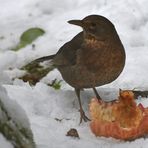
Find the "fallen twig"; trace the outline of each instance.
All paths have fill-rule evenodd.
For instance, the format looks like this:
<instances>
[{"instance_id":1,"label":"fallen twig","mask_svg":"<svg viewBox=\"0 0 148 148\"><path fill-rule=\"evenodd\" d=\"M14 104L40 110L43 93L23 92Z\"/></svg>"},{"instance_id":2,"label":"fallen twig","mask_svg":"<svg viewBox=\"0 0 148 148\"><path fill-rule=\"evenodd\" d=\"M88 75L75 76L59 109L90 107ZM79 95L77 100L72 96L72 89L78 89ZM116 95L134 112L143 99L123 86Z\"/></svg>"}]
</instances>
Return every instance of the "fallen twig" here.
<instances>
[{"instance_id":1,"label":"fallen twig","mask_svg":"<svg viewBox=\"0 0 148 148\"><path fill-rule=\"evenodd\" d=\"M148 91L135 90L132 90L135 96L135 99L138 99L139 96L144 97L148 97Z\"/></svg>"}]
</instances>

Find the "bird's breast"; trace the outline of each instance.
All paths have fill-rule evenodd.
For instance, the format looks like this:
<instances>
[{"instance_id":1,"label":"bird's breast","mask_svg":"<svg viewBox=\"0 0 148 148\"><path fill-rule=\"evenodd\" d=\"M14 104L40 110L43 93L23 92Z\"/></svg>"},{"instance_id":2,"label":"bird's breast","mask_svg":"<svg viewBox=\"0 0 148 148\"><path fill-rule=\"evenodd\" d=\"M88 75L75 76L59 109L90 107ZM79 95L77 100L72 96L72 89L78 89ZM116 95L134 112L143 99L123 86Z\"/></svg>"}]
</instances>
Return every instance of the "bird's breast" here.
<instances>
[{"instance_id":1,"label":"bird's breast","mask_svg":"<svg viewBox=\"0 0 148 148\"><path fill-rule=\"evenodd\" d=\"M98 74L102 72L103 73L110 73L110 76L112 72L113 74L113 75L117 73L124 67L125 61L125 53L122 44L116 44L116 42L113 42L109 40L103 41L92 40L88 40L82 47L83 48L79 50L78 59L79 64L87 68L90 73Z\"/></svg>"},{"instance_id":2,"label":"bird's breast","mask_svg":"<svg viewBox=\"0 0 148 148\"><path fill-rule=\"evenodd\" d=\"M96 63L97 63L97 67L98 67L103 59L106 58L107 54L107 51L109 47L108 48L108 43L104 42L105 41L89 40L85 40L87 41L83 44L81 49L79 50L77 56L78 54L77 58L78 56L78 63L79 63L86 66L92 67L94 68Z\"/></svg>"}]
</instances>

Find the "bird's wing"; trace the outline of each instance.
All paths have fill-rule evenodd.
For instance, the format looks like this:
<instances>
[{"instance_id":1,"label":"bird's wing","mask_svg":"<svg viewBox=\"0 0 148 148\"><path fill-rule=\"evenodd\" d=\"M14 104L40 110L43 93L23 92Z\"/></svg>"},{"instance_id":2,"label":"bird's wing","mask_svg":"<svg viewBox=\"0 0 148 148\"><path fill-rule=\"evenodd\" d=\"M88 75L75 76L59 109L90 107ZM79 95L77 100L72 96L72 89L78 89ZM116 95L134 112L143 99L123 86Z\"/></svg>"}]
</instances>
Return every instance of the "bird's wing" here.
<instances>
[{"instance_id":1,"label":"bird's wing","mask_svg":"<svg viewBox=\"0 0 148 148\"><path fill-rule=\"evenodd\" d=\"M80 48L83 41L83 32L80 32L80 33L76 35L73 39L62 46L56 54L56 55L53 60L54 65L57 66L63 66L74 65L76 64L76 60L77 56L76 58L77 55L76 54L78 49Z\"/></svg>"}]
</instances>

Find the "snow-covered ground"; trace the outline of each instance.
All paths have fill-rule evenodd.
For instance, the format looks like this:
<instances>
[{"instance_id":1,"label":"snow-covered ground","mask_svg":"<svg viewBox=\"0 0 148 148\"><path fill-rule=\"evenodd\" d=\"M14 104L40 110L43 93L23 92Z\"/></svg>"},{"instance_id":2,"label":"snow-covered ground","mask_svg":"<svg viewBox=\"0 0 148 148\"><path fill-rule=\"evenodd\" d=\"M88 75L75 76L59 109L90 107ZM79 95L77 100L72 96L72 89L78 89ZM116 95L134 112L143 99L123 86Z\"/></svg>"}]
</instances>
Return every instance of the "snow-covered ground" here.
<instances>
[{"instance_id":1,"label":"snow-covered ground","mask_svg":"<svg viewBox=\"0 0 148 148\"><path fill-rule=\"evenodd\" d=\"M79 126L79 120L78 103L74 92L72 88L63 82L61 90L55 90L47 86L44 82L55 78L62 79L59 73L56 69L40 82L35 85L37 86L31 87L30 85L19 80L15 80L13 85L9 85L10 79L7 77L8 73L10 78L19 74L17 69L36 58L55 53L63 44L69 40L79 32L81 28L68 24L67 21L73 19L81 19L88 15L93 14L103 15L112 21L115 25L118 33L125 47L127 57L125 69L118 79L112 83L102 87L98 88L101 97L109 99L118 97L116 92L119 88L126 89L133 89L135 88L148 90L148 79L147 75L148 71L148 39L147 35L148 27L148 1L146 0L100 0L61 0L21 0L0 0L0 71L0 83L4 85L10 98L16 100L26 112L30 121L36 143L39 148L66 148L64 147L77 148L88 147L95 148L129 148L133 147L138 148L148 148L148 139L141 138L131 142L124 142L110 138L96 137L92 134L89 128L89 123L83 123ZM46 34L34 41L35 49L30 45L16 52L10 50L18 44L21 33L32 27L42 27L46 32ZM82 99L83 107L88 115L88 105L90 98L94 96L91 90L82 91ZM65 136L67 132L71 128L77 128L81 139L75 139ZM0 135L0 147L11 148L13 146L7 143L2 135ZM11 73L6 70L9 68L15 68L15 70ZM143 103L148 105L148 102L145 98ZM61 122L55 120L55 118L62 119Z\"/></svg>"}]
</instances>

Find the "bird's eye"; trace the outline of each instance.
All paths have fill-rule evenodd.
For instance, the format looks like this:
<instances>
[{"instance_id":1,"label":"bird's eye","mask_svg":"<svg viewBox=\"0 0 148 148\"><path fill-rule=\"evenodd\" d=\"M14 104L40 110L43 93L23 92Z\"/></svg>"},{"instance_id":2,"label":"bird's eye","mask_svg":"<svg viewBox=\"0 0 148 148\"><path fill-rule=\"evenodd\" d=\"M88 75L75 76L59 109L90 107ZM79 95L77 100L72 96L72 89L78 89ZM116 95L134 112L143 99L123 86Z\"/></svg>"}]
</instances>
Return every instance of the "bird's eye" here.
<instances>
[{"instance_id":1,"label":"bird's eye","mask_svg":"<svg viewBox=\"0 0 148 148\"><path fill-rule=\"evenodd\" d=\"M91 25L92 27L96 27L96 23L91 23Z\"/></svg>"},{"instance_id":2,"label":"bird's eye","mask_svg":"<svg viewBox=\"0 0 148 148\"><path fill-rule=\"evenodd\" d=\"M89 27L90 32L91 31L94 31L96 28L96 23L91 23Z\"/></svg>"}]
</instances>

